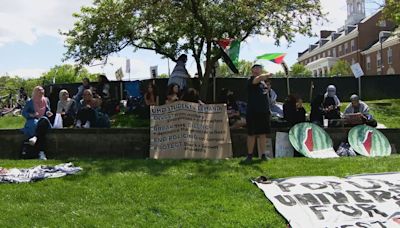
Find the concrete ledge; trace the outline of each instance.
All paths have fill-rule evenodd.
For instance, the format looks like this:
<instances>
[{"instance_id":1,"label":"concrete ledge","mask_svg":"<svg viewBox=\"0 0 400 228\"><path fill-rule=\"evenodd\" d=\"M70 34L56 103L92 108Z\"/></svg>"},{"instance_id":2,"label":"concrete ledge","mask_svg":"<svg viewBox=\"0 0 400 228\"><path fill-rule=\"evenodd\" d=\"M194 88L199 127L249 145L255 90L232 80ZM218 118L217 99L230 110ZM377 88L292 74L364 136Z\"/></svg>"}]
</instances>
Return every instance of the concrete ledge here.
<instances>
[{"instance_id":1,"label":"concrete ledge","mask_svg":"<svg viewBox=\"0 0 400 228\"><path fill-rule=\"evenodd\" d=\"M115 128L113 129L54 129L50 130L47 140L47 148L46 152L48 157L60 159L75 157L76 158L119 158L142 159L149 157L150 132L148 128ZM24 136L20 130L12 129L14 130L0 130L0 159L18 159L21 151L22 143ZM231 130L232 145L234 157L245 156L247 151L246 146L246 129ZM346 141L350 128L332 128L326 130L331 137L334 143L336 149L340 143ZM391 143L400 149L400 129L381 129L382 133L386 135ZM288 132L290 129L274 129L272 134L273 140L276 132Z\"/></svg>"}]
</instances>

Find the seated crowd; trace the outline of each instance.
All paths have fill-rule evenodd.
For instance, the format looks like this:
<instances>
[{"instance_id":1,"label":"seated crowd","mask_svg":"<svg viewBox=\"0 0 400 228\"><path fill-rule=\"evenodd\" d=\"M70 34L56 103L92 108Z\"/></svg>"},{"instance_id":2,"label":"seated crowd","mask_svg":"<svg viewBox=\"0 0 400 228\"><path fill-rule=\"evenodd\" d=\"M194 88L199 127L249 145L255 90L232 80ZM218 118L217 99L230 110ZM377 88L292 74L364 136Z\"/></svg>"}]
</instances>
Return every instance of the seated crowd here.
<instances>
[{"instance_id":1,"label":"seated crowd","mask_svg":"<svg viewBox=\"0 0 400 228\"><path fill-rule=\"evenodd\" d=\"M22 111L22 115L26 120L23 131L27 139L26 143L32 146L39 155L39 159L46 160L45 149L45 141L47 130L56 127L65 127L88 128L92 127L103 128L110 128L110 121L107 112L110 107L107 107L110 97L109 88L110 88L108 80L104 75L100 75L97 88L90 86L90 80L84 77L82 85L78 89L77 94L71 98L67 90L64 89L59 91L57 106L55 116L51 110L50 101L45 95L44 89L40 86L36 86L33 90L32 97L24 106Z\"/></svg>"}]
</instances>

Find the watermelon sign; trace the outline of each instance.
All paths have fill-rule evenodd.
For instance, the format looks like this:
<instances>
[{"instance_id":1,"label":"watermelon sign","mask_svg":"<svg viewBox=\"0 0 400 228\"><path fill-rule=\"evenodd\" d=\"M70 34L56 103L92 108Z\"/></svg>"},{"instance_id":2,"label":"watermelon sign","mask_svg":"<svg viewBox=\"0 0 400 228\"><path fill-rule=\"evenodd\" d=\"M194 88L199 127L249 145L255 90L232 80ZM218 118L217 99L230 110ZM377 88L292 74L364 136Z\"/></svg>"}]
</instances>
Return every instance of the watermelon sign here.
<instances>
[{"instance_id":1,"label":"watermelon sign","mask_svg":"<svg viewBox=\"0 0 400 228\"><path fill-rule=\"evenodd\" d=\"M310 123L300 123L291 128L289 135L289 139L292 145L296 150L302 154L307 157L314 158L333 158L338 156L334 150L332 141L329 135L320 127L314 124Z\"/></svg>"},{"instance_id":2,"label":"watermelon sign","mask_svg":"<svg viewBox=\"0 0 400 228\"><path fill-rule=\"evenodd\" d=\"M348 136L348 140L351 146L355 151L361 155L369 157L385 156L389 156L391 153L391 146L388 140L385 135L384 135L378 130L369 126L365 125L360 125L351 129Z\"/></svg>"}]
</instances>

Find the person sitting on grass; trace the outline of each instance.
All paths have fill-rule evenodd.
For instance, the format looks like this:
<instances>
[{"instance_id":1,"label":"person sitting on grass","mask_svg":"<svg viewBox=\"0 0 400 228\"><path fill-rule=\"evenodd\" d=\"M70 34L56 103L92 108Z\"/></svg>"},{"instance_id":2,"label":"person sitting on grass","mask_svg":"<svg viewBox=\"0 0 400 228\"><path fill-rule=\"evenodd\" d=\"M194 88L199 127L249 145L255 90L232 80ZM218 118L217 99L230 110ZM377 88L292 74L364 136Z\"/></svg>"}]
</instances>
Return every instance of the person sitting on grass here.
<instances>
[{"instance_id":1,"label":"person sitting on grass","mask_svg":"<svg viewBox=\"0 0 400 228\"><path fill-rule=\"evenodd\" d=\"M334 85L330 85L327 87L327 91L324 96L323 106L324 110L323 109L325 118L330 120L335 119L340 119L340 101L336 94L336 88Z\"/></svg>"},{"instance_id":2,"label":"person sitting on grass","mask_svg":"<svg viewBox=\"0 0 400 228\"><path fill-rule=\"evenodd\" d=\"M63 127L69 127L74 125L77 111L76 103L74 99L69 98L69 94L67 90L61 90L59 94L59 100L57 106L57 114L61 114L62 119Z\"/></svg>"},{"instance_id":3,"label":"person sitting on grass","mask_svg":"<svg viewBox=\"0 0 400 228\"><path fill-rule=\"evenodd\" d=\"M292 95L289 95L285 102L283 106L284 119L289 122L290 126L293 126L299 123L305 122L306 120L306 112L303 106L303 100Z\"/></svg>"},{"instance_id":4,"label":"person sitting on grass","mask_svg":"<svg viewBox=\"0 0 400 228\"><path fill-rule=\"evenodd\" d=\"M92 97L94 96L91 90L85 90L83 94L83 100L79 103L81 103L77 115L76 127L79 128L89 128L93 127L102 128L109 128L110 126L110 122L107 114L103 113L100 111L101 103L101 99Z\"/></svg>"},{"instance_id":5,"label":"person sitting on grass","mask_svg":"<svg viewBox=\"0 0 400 228\"><path fill-rule=\"evenodd\" d=\"M169 104L179 100L180 94L179 96L180 90L179 85L173 83L168 86L168 92L167 97L166 104Z\"/></svg>"},{"instance_id":6,"label":"person sitting on grass","mask_svg":"<svg viewBox=\"0 0 400 228\"><path fill-rule=\"evenodd\" d=\"M368 125L372 127L376 127L377 125L377 121L373 119L373 116L369 113L369 109L368 105L359 99L358 95L354 94L350 97L351 102L346 108L344 112L345 118L349 118L349 125L353 125L352 126L360 124L364 124ZM355 114L359 114L358 117L360 121L359 123L356 119L354 122L348 117L352 116L356 117L357 119L357 115L355 116L353 115Z\"/></svg>"},{"instance_id":7,"label":"person sitting on grass","mask_svg":"<svg viewBox=\"0 0 400 228\"><path fill-rule=\"evenodd\" d=\"M31 146L34 146L35 151L37 151L40 160L47 160L45 153L45 148L46 136L48 129L52 129L52 125L48 119L54 115L50 110L50 103L48 99L44 95L44 90L41 86L37 86L33 89L32 98L26 104L23 109L22 115L26 120L25 126L22 130L24 134L28 137L28 141Z\"/></svg>"}]
</instances>

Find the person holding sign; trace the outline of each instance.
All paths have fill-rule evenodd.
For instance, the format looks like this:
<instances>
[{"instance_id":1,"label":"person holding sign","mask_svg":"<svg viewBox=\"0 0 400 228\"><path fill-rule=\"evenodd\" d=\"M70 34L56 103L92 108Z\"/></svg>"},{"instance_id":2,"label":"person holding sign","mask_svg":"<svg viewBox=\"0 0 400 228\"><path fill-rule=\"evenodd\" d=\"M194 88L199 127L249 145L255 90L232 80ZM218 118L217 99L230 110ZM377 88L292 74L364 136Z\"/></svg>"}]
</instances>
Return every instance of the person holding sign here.
<instances>
[{"instance_id":1,"label":"person holding sign","mask_svg":"<svg viewBox=\"0 0 400 228\"><path fill-rule=\"evenodd\" d=\"M359 99L358 95L354 94L350 97L351 102L346 108L344 112L344 114L348 124L353 126L356 125L362 124L366 124L372 127L376 127L377 125L377 121L373 119L373 115L369 114L369 109L368 105Z\"/></svg>"},{"instance_id":2,"label":"person holding sign","mask_svg":"<svg viewBox=\"0 0 400 228\"><path fill-rule=\"evenodd\" d=\"M265 81L267 81L272 74L262 74L262 66L258 64L252 65L252 76L247 80L248 98L247 112L246 118L248 134L247 140L248 154L245 162L251 162L253 157L253 152L257 137L260 145L259 149L260 149L259 153L262 153L262 159L265 160L267 159L266 152L267 136L270 132L271 128L271 115L269 103L268 90Z\"/></svg>"}]
</instances>

